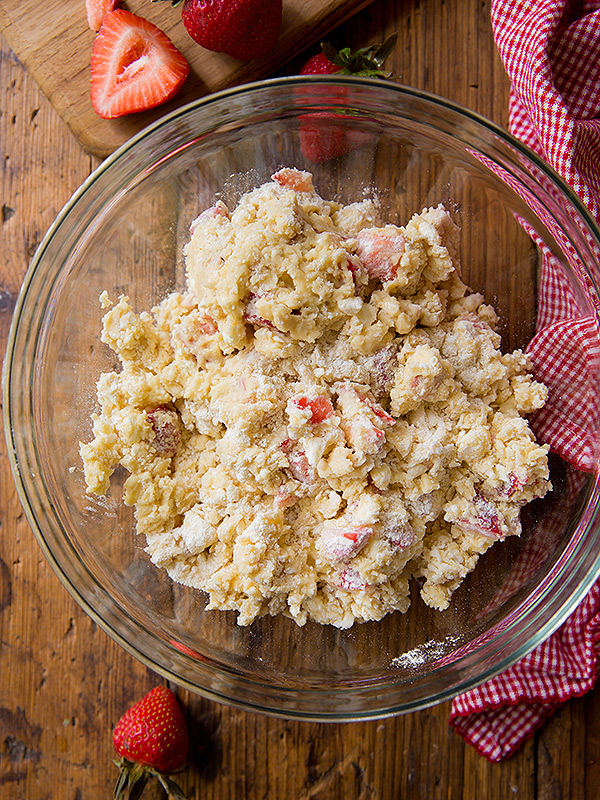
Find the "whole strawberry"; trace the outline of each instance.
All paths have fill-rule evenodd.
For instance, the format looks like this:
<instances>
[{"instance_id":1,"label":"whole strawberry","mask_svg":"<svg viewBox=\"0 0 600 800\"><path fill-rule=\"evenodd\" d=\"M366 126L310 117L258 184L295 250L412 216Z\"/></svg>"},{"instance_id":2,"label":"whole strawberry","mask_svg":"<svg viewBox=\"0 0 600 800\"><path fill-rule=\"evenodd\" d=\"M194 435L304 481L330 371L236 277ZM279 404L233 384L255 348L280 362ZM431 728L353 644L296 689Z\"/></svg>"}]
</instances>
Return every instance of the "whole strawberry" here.
<instances>
[{"instance_id":1,"label":"whole strawberry","mask_svg":"<svg viewBox=\"0 0 600 800\"><path fill-rule=\"evenodd\" d=\"M306 158L316 164L339 156L362 145L371 138L366 132L355 129L352 124L352 115L339 111L321 111L303 115L300 125L300 139L302 151ZM382 44L370 45L353 52L348 48L337 51L327 43L321 44L322 51L308 59L300 71L300 75L357 75L369 77L389 78L391 73L383 69L384 63L395 47L397 36L393 34ZM345 89L341 87L334 90L327 89L327 99L334 99L342 104L345 96Z\"/></svg>"},{"instance_id":2,"label":"whole strawberry","mask_svg":"<svg viewBox=\"0 0 600 800\"><path fill-rule=\"evenodd\" d=\"M206 49L226 54L243 61L249 61L263 56L273 48L280 32L282 17L282 0L183 0L182 13L182 21L191 38ZM173 5L179 4L180 0L172 0Z\"/></svg>"},{"instance_id":3,"label":"whole strawberry","mask_svg":"<svg viewBox=\"0 0 600 800\"><path fill-rule=\"evenodd\" d=\"M188 751L188 732L184 717L173 693L167 687L157 686L124 713L113 731L113 743L116 751L122 758L116 763L120 770L120 776L115 787L114 800L135 800L140 797L149 777L155 776L169 795L183 800L182 790L168 775L185 765Z\"/></svg>"}]
</instances>

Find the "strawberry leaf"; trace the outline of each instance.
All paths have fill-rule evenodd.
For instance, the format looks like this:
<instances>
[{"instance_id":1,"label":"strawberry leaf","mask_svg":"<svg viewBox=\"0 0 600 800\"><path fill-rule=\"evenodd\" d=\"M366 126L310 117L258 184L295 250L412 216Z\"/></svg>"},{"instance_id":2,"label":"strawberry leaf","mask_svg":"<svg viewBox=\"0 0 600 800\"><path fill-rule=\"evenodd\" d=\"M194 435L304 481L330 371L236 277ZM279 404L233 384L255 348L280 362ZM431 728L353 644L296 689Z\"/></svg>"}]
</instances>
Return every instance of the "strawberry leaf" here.
<instances>
[{"instance_id":1,"label":"strawberry leaf","mask_svg":"<svg viewBox=\"0 0 600 800\"><path fill-rule=\"evenodd\" d=\"M115 762L120 769L120 774L114 789L114 800L139 800L141 797L149 777L149 773L141 764L136 764L123 758L120 762Z\"/></svg>"},{"instance_id":2,"label":"strawberry leaf","mask_svg":"<svg viewBox=\"0 0 600 800\"><path fill-rule=\"evenodd\" d=\"M339 74L362 75L360 76L390 78L392 73L383 69L384 63L393 51L397 41L397 34L393 33L381 44L368 45L353 52L348 46L338 51L329 44L325 42L321 44L322 52L331 63L340 68Z\"/></svg>"},{"instance_id":3,"label":"strawberry leaf","mask_svg":"<svg viewBox=\"0 0 600 800\"><path fill-rule=\"evenodd\" d=\"M155 773L158 780L161 785L165 790L167 792L168 796L174 798L174 800L187 800L180 786L171 778L167 775L159 773Z\"/></svg>"}]
</instances>

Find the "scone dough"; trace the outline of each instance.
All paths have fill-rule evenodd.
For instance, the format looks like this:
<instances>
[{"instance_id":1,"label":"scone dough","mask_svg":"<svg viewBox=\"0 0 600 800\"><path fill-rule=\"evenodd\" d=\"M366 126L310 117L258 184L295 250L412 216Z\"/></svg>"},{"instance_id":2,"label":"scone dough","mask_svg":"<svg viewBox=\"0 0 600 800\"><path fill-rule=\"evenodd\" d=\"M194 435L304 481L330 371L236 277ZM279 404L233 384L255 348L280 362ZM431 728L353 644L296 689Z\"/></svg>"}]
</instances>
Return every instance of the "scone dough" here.
<instances>
[{"instance_id":1,"label":"scone dough","mask_svg":"<svg viewBox=\"0 0 600 800\"><path fill-rule=\"evenodd\" d=\"M266 614L287 614L302 626L308 618L343 628L408 608L410 577L420 579L423 601L439 610L447 607L453 592L492 543L520 533L520 508L549 489L547 446L537 444L524 415L544 405L547 389L532 378L530 361L522 351L502 354L494 310L460 280L456 253L459 232L442 205L415 215L405 227L382 223L372 200L343 205L318 196L309 173L284 167L265 185L244 195L232 212L220 201L195 219L185 251L188 284L185 293L173 293L150 312L135 313L124 295L104 315L102 340L120 357L121 370L101 375L97 386L101 412L93 417L93 441L80 445L88 491L104 494L117 463L126 468L125 503L134 505L138 530L145 535L150 558L176 581L209 593L209 609L237 610L240 625Z\"/></svg>"}]
</instances>

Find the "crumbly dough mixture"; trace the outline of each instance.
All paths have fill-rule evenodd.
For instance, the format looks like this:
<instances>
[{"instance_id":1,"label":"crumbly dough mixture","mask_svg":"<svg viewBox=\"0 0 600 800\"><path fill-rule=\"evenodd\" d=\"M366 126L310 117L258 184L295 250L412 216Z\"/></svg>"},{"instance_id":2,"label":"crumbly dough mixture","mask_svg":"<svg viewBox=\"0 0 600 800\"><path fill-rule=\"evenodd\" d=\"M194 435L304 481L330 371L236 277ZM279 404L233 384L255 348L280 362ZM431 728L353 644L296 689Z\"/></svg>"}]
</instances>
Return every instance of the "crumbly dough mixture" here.
<instances>
[{"instance_id":1,"label":"crumbly dough mixture","mask_svg":"<svg viewBox=\"0 0 600 800\"><path fill-rule=\"evenodd\" d=\"M150 312L135 313L123 295L114 306L106 296L102 340L118 354L122 369L100 376L97 389L101 412L93 417L93 441L80 445L89 492L104 493L117 463L128 469L124 502L135 505L138 530L145 535L150 558L176 581L209 593L209 609L237 610L241 626L264 614L286 614L302 625L308 618L343 628L409 607L409 578L419 578L424 602L445 610L453 592L492 543L520 533L520 507L549 490L547 447L537 444L524 416L545 404L547 389L533 379L524 352L501 353L495 311L461 282L456 255L458 230L442 205L415 215L405 227L381 223L372 200L343 205L324 200L314 191L311 174L284 167L268 183L245 195L232 212L221 201L195 219L186 249L187 291L170 295Z\"/></svg>"}]
</instances>

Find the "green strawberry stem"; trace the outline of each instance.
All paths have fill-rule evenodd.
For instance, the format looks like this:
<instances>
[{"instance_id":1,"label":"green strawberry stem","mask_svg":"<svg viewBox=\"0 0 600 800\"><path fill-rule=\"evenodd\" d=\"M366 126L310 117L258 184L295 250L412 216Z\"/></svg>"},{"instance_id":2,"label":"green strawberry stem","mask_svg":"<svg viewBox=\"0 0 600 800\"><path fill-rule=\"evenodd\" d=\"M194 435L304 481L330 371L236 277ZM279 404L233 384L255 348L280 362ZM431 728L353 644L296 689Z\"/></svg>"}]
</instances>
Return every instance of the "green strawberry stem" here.
<instances>
[{"instance_id":1,"label":"green strawberry stem","mask_svg":"<svg viewBox=\"0 0 600 800\"><path fill-rule=\"evenodd\" d=\"M374 44L360 48L353 53L348 47L338 51L326 42L321 44L322 51L329 61L342 69L336 74L347 74L387 78L391 77L392 73L383 69L384 63L394 49L397 39L397 33L393 33L381 44Z\"/></svg>"},{"instance_id":2,"label":"green strawberry stem","mask_svg":"<svg viewBox=\"0 0 600 800\"><path fill-rule=\"evenodd\" d=\"M121 771L114 790L114 800L139 800L150 777L155 777L171 799L176 800L186 800L183 790L171 777L152 768L131 761L123 757L119 761L115 760L115 764Z\"/></svg>"}]
</instances>

